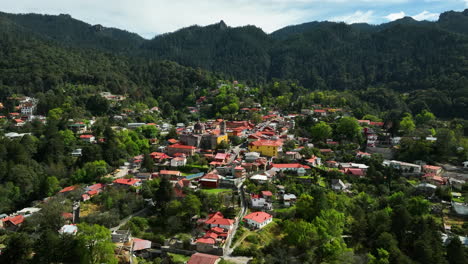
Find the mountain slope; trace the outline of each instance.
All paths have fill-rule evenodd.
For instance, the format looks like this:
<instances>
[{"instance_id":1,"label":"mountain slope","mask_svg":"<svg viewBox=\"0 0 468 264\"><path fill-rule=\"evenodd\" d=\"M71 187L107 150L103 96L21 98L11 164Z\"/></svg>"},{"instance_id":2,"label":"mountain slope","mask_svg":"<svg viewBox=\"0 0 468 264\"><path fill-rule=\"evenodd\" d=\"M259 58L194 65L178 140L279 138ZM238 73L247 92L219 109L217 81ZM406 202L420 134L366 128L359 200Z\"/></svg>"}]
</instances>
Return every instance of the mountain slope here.
<instances>
[{"instance_id":1,"label":"mountain slope","mask_svg":"<svg viewBox=\"0 0 468 264\"><path fill-rule=\"evenodd\" d=\"M91 25L75 19L68 15L63 15L53 16L49 15L29 14L18 15L14 14L0 13L0 17L10 21L19 26L36 34L41 37L59 42L59 43L78 47L99 49L107 51L118 52L134 52L145 40L137 34L113 28L106 28L100 25Z\"/></svg>"}]
</instances>

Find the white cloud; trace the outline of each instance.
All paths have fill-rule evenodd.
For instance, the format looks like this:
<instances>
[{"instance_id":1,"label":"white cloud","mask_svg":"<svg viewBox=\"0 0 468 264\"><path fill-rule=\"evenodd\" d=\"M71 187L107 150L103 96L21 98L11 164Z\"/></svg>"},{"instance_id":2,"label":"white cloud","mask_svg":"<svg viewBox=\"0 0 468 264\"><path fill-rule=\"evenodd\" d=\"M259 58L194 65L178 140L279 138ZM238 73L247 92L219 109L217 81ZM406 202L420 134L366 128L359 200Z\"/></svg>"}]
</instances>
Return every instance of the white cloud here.
<instances>
[{"instance_id":1,"label":"white cloud","mask_svg":"<svg viewBox=\"0 0 468 264\"><path fill-rule=\"evenodd\" d=\"M398 19L400 19L406 16L405 12L402 11L397 13L392 13L384 17L388 20L393 21L394 21Z\"/></svg>"},{"instance_id":2,"label":"white cloud","mask_svg":"<svg viewBox=\"0 0 468 264\"><path fill-rule=\"evenodd\" d=\"M466 7L468 8L468 0L464 0L465 6Z\"/></svg>"},{"instance_id":3,"label":"white cloud","mask_svg":"<svg viewBox=\"0 0 468 264\"><path fill-rule=\"evenodd\" d=\"M374 21L374 11L370 10L369 10L365 12L359 10L351 14L342 16L335 17L330 19L331 21L344 22L348 24L359 23L370 23Z\"/></svg>"},{"instance_id":4,"label":"white cloud","mask_svg":"<svg viewBox=\"0 0 468 264\"><path fill-rule=\"evenodd\" d=\"M424 20L436 20L438 19L440 14L436 13L432 13L426 10L416 15L412 16L412 18L419 21Z\"/></svg>"}]
</instances>

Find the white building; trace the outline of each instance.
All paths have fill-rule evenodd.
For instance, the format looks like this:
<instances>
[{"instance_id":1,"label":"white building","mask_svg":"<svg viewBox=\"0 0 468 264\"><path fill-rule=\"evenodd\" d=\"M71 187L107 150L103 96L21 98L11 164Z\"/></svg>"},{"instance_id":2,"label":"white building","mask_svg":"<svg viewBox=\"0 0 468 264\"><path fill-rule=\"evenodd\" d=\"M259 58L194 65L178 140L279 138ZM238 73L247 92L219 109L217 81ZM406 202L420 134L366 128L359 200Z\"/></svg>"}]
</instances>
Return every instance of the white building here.
<instances>
[{"instance_id":1,"label":"white building","mask_svg":"<svg viewBox=\"0 0 468 264\"><path fill-rule=\"evenodd\" d=\"M262 209L271 210L272 208L272 204L265 199L264 197L260 197L259 195L251 195L251 202L252 208Z\"/></svg>"},{"instance_id":2,"label":"white building","mask_svg":"<svg viewBox=\"0 0 468 264\"><path fill-rule=\"evenodd\" d=\"M383 163L384 166L388 166L402 171L405 172L421 173L421 166L419 165L405 162L393 160L384 160Z\"/></svg>"},{"instance_id":3,"label":"white building","mask_svg":"<svg viewBox=\"0 0 468 264\"><path fill-rule=\"evenodd\" d=\"M171 160L171 167L180 167L185 166L187 161L186 157L176 157Z\"/></svg>"},{"instance_id":4,"label":"white building","mask_svg":"<svg viewBox=\"0 0 468 264\"><path fill-rule=\"evenodd\" d=\"M248 225L252 227L253 228L259 229L262 228L268 224L272 222L273 218L272 215L269 214L265 212L254 212L244 217L244 219Z\"/></svg>"}]
</instances>

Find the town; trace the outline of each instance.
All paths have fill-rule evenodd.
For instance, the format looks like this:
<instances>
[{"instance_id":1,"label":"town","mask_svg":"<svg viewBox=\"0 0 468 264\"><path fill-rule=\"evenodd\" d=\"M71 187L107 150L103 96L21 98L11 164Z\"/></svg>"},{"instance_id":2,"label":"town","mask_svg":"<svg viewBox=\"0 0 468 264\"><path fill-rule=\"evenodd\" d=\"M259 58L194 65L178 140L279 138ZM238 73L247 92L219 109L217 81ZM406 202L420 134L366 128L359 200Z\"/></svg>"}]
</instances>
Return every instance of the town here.
<instances>
[{"instance_id":1,"label":"town","mask_svg":"<svg viewBox=\"0 0 468 264\"><path fill-rule=\"evenodd\" d=\"M47 168L53 176L44 178L43 197L31 195L20 203L28 206L18 211L13 204L0 208L0 251L6 251L14 244L2 244L6 237L19 232L33 234L38 227L50 226L56 230L56 241L63 241L70 237L80 237L80 232L89 235L109 231L110 239L97 238L120 263L261 263L255 261L276 246L275 239L299 248L314 244L314 239L333 238L322 244L342 248L331 252L320 252L322 260L338 259L347 246L365 243L358 221L364 221L359 203L375 209L376 213L369 218L369 225L390 219L402 226L386 231L395 233L395 239L403 239L411 228L409 215L425 217L430 215L437 220L435 234L446 246L457 239L462 246L468 246L468 184L468 161L452 158L450 162L441 162L426 153L432 145L438 150L465 153L463 147L455 145L455 134L445 128L447 124L435 118L433 114L424 110L416 116L405 115L399 125L370 114L364 114L357 120L352 109L344 105L312 103L296 112L266 107L250 99L231 109L222 109L225 118L201 119L199 113L213 107L211 103L217 97L203 96L195 99L187 111L191 116L183 123L164 119L161 107L124 107L127 96L103 92L94 96L99 104L105 104L116 113L110 117L68 118L63 108L51 109L46 116L36 115L41 99L24 96L11 96L1 107L15 110L0 117L4 128L2 152L11 159L23 159L42 148L45 154L63 152L67 164L76 164L71 176L67 178L53 156L46 156L56 165ZM249 91L248 87L236 82L220 82L215 93ZM22 167L15 167L19 177L13 180L24 193L29 188L26 177L33 173ZM37 136L58 137L65 142L62 146L51 145L39 146ZM313 221L314 225L335 226L336 231L310 231L306 221ZM344 219L347 205L356 209L346 213L350 219ZM303 239L297 232L312 232ZM53 125L64 128L59 131L50 130ZM76 243L92 243L83 237ZM384 259L384 254L368 257ZM88 252L90 259L97 252ZM5 195L13 197L10 189ZM67 245L57 245L65 250ZM408 209L400 206L407 203Z\"/></svg>"}]
</instances>

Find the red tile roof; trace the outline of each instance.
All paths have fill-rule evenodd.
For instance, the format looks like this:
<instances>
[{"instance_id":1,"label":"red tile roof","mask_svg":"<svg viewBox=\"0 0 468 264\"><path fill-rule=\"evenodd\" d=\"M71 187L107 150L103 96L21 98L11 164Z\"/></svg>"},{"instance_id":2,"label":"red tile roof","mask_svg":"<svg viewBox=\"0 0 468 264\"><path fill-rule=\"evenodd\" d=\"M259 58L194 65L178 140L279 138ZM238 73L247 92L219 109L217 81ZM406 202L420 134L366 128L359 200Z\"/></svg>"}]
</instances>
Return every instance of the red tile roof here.
<instances>
[{"instance_id":1,"label":"red tile roof","mask_svg":"<svg viewBox=\"0 0 468 264\"><path fill-rule=\"evenodd\" d=\"M244 219L249 219L258 223L262 223L271 218L273 216L265 212L254 212L244 217Z\"/></svg>"},{"instance_id":2,"label":"red tile roof","mask_svg":"<svg viewBox=\"0 0 468 264\"><path fill-rule=\"evenodd\" d=\"M17 216L13 216L7 217L2 219L3 222L9 222L16 226L22 223L23 223L24 219L24 216L22 215L15 215Z\"/></svg>"},{"instance_id":3,"label":"red tile roof","mask_svg":"<svg viewBox=\"0 0 468 264\"><path fill-rule=\"evenodd\" d=\"M140 238L134 238L133 241L133 249L134 251L138 251L146 249L150 249L151 247L152 242L148 240L138 239Z\"/></svg>"},{"instance_id":4,"label":"red tile roof","mask_svg":"<svg viewBox=\"0 0 468 264\"><path fill-rule=\"evenodd\" d=\"M310 169L310 167L309 166L296 163L292 164L272 164L273 169L274 168L285 169L295 169L299 168Z\"/></svg>"},{"instance_id":5,"label":"red tile roof","mask_svg":"<svg viewBox=\"0 0 468 264\"><path fill-rule=\"evenodd\" d=\"M168 146L168 148L181 149L197 149L193 146L183 145L179 144L176 144Z\"/></svg>"},{"instance_id":6,"label":"red tile roof","mask_svg":"<svg viewBox=\"0 0 468 264\"><path fill-rule=\"evenodd\" d=\"M69 186L64 188L60 191L59 192L59 193L63 193L75 190L77 187L78 186Z\"/></svg>"},{"instance_id":7,"label":"red tile roof","mask_svg":"<svg viewBox=\"0 0 468 264\"><path fill-rule=\"evenodd\" d=\"M138 179L126 179L120 178L122 179L117 179L113 181L114 183L126 185L132 186L136 183L141 181Z\"/></svg>"},{"instance_id":8,"label":"red tile roof","mask_svg":"<svg viewBox=\"0 0 468 264\"><path fill-rule=\"evenodd\" d=\"M283 142L279 140L258 140L250 143L250 145L255 146L282 146L283 144Z\"/></svg>"},{"instance_id":9,"label":"red tile roof","mask_svg":"<svg viewBox=\"0 0 468 264\"><path fill-rule=\"evenodd\" d=\"M81 135L80 138L83 139L90 139L95 136L92 135Z\"/></svg>"},{"instance_id":10,"label":"red tile roof","mask_svg":"<svg viewBox=\"0 0 468 264\"><path fill-rule=\"evenodd\" d=\"M261 192L263 197L268 196L272 196L273 195L271 191L263 191Z\"/></svg>"},{"instance_id":11,"label":"red tile roof","mask_svg":"<svg viewBox=\"0 0 468 264\"><path fill-rule=\"evenodd\" d=\"M193 254L187 263L188 264L215 264L216 262L220 257L218 256L200 253L196 253L194 254Z\"/></svg>"}]
</instances>

